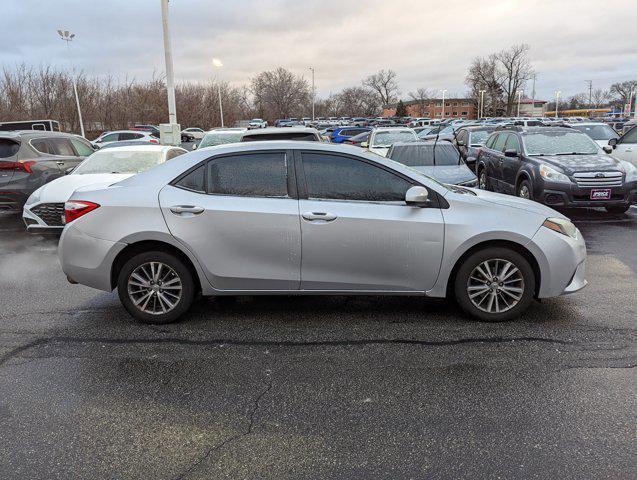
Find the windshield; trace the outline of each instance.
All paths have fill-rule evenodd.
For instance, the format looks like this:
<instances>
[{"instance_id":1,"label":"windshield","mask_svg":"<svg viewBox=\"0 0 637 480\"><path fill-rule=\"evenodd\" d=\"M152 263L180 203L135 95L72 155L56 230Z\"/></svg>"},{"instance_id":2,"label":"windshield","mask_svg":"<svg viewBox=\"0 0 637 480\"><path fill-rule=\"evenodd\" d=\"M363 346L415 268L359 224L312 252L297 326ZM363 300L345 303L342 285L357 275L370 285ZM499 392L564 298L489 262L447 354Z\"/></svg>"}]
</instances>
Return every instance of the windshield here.
<instances>
[{"instance_id":1,"label":"windshield","mask_svg":"<svg viewBox=\"0 0 637 480\"><path fill-rule=\"evenodd\" d=\"M573 125L573 128L587 135L594 140L608 140L612 138L619 138L619 136L612 128L607 125L603 124L604 125Z\"/></svg>"},{"instance_id":2,"label":"windshield","mask_svg":"<svg viewBox=\"0 0 637 480\"><path fill-rule=\"evenodd\" d=\"M481 130L477 131L471 132L470 137L470 145L473 146L480 146L484 145L485 142L491 131L484 130Z\"/></svg>"},{"instance_id":3,"label":"windshield","mask_svg":"<svg viewBox=\"0 0 637 480\"><path fill-rule=\"evenodd\" d=\"M161 152L156 151L152 152L146 151L117 151L110 149L103 151L99 151L86 158L72 173L73 175L90 174L117 173L128 174L136 174L146 171L162 162L163 157Z\"/></svg>"},{"instance_id":4,"label":"windshield","mask_svg":"<svg viewBox=\"0 0 637 480\"><path fill-rule=\"evenodd\" d=\"M411 167L422 166L454 166L460 164L460 156L456 147L448 142L440 142L435 145L435 150L433 144L414 143L413 145L405 145L395 146L391 152L390 159Z\"/></svg>"},{"instance_id":5,"label":"windshield","mask_svg":"<svg viewBox=\"0 0 637 480\"><path fill-rule=\"evenodd\" d=\"M240 142L242 136L244 132L242 131L238 131L236 132L224 132L226 133L215 132L207 133L199 144L198 148L201 148L210 146L223 145L223 144Z\"/></svg>"},{"instance_id":6,"label":"windshield","mask_svg":"<svg viewBox=\"0 0 637 480\"><path fill-rule=\"evenodd\" d=\"M550 132L532 133L524 134L523 137L526 153L529 155L548 155L571 154L596 154L599 150L598 146L592 142L590 138L580 132L572 131L561 131L557 132Z\"/></svg>"},{"instance_id":7,"label":"windshield","mask_svg":"<svg viewBox=\"0 0 637 480\"><path fill-rule=\"evenodd\" d=\"M390 147L392 144L400 142L410 142L418 140L416 136L412 131L407 131L403 130L401 131L393 131L377 132L374 137L372 147Z\"/></svg>"}]
</instances>

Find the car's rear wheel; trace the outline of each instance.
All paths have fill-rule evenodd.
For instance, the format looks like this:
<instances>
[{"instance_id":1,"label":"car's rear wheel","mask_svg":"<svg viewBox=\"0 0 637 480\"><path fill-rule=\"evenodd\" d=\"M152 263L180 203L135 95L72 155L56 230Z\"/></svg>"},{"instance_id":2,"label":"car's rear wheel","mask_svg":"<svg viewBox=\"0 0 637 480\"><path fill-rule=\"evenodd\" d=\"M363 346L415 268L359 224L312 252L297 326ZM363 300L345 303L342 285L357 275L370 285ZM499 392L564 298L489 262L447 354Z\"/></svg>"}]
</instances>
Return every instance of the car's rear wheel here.
<instances>
[{"instance_id":1,"label":"car's rear wheel","mask_svg":"<svg viewBox=\"0 0 637 480\"><path fill-rule=\"evenodd\" d=\"M178 258L170 254L159 251L152 251L139 254L128 260L121 269L118 276L118 292L120 300L128 312L134 317L144 323L161 324L170 323L179 319L190 307L194 299L195 287L192 274L186 265Z\"/></svg>"},{"instance_id":2,"label":"car's rear wheel","mask_svg":"<svg viewBox=\"0 0 637 480\"><path fill-rule=\"evenodd\" d=\"M483 190L490 190L490 186L486 172L486 167L485 169L484 167L480 169L479 174L479 188Z\"/></svg>"},{"instance_id":3,"label":"car's rear wheel","mask_svg":"<svg viewBox=\"0 0 637 480\"><path fill-rule=\"evenodd\" d=\"M530 181L525 179L521 182L520 183L517 188L517 196L523 198L531 200L533 200L533 190Z\"/></svg>"},{"instance_id":4,"label":"car's rear wheel","mask_svg":"<svg viewBox=\"0 0 637 480\"><path fill-rule=\"evenodd\" d=\"M470 315L482 321L494 322L511 320L521 315L528 307L533 299L535 288L535 275L529 262L519 253L511 249L500 247L494 247L477 251L468 257L459 268L455 278L454 290L456 299L461 308Z\"/></svg>"},{"instance_id":5,"label":"car's rear wheel","mask_svg":"<svg viewBox=\"0 0 637 480\"><path fill-rule=\"evenodd\" d=\"M617 214L621 214L626 212L630 209L630 205L627 205L623 206L609 206L605 207L606 211L609 213Z\"/></svg>"}]
</instances>

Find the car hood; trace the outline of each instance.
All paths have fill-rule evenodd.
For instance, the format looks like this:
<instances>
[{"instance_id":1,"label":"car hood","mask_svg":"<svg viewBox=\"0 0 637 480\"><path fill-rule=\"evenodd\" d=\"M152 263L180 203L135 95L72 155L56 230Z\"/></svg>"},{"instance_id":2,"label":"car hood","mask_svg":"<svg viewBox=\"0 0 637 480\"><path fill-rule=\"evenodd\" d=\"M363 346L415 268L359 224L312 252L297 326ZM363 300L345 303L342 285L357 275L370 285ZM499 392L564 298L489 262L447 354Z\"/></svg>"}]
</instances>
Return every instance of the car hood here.
<instances>
[{"instance_id":1,"label":"car hood","mask_svg":"<svg viewBox=\"0 0 637 480\"><path fill-rule=\"evenodd\" d=\"M134 174L71 174L54 180L41 187L40 198L40 203L58 203L67 201L76 189L87 186L98 187L107 186L130 177Z\"/></svg>"},{"instance_id":2,"label":"car hood","mask_svg":"<svg viewBox=\"0 0 637 480\"><path fill-rule=\"evenodd\" d=\"M560 213L540 203L514 196L477 189L471 189L471 191L474 192L479 200L486 203L506 206L531 212L547 217L560 218L566 219L567 217Z\"/></svg>"},{"instance_id":3,"label":"car hood","mask_svg":"<svg viewBox=\"0 0 637 480\"><path fill-rule=\"evenodd\" d=\"M540 161L559 167L568 175L578 172L605 170L619 170L624 171L620 161L608 154L602 153L603 154L580 155L552 155L532 157Z\"/></svg>"},{"instance_id":4,"label":"car hood","mask_svg":"<svg viewBox=\"0 0 637 480\"><path fill-rule=\"evenodd\" d=\"M413 168L442 183L455 184L459 184L471 181L476 179L476 175L464 164L448 166L415 166Z\"/></svg>"}]
</instances>

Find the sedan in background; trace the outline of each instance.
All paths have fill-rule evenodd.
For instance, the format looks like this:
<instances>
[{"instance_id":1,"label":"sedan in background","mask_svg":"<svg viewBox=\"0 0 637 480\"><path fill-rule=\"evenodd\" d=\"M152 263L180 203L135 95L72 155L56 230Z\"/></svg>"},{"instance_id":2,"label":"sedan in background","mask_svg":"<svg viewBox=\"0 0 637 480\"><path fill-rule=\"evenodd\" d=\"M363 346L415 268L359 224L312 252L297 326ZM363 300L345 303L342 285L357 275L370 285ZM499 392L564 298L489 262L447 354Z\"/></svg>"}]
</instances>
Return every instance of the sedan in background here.
<instances>
[{"instance_id":1,"label":"sedan in background","mask_svg":"<svg viewBox=\"0 0 637 480\"><path fill-rule=\"evenodd\" d=\"M119 131L104 132L92 142L97 149L109 143L130 140L139 140L148 142L154 144L159 144L159 140L150 131L138 130L123 130Z\"/></svg>"},{"instance_id":2,"label":"sedan in background","mask_svg":"<svg viewBox=\"0 0 637 480\"><path fill-rule=\"evenodd\" d=\"M241 142L269 141L272 140L285 140L308 141L322 142L323 140L317 129L307 127L303 127L293 126L282 129L282 128L271 127L257 130L250 130L242 135Z\"/></svg>"},{"instance_id":3,"label":"sedan in background","mask_svg":"<svg viewBox=\"0 0 637 480\"><path fill-rule=\"evenodd\" d=\"M185 129L181 131L181 142L188 142L202 139L205 135L205 131L200 128L191 127Z\"/></svg>"},{"instance_id":4,"label":"sedan in background","mask_svg":"<svg viewBox=\"0 0 637 480\"><path fill-rule=\"evenodd\" d=\"M30 131L0 132L0 213L20 214L27 198L37 189L48 182L64 175L69 170L75 167L86 157L94 153L95 149L89 141L77 135L65 133L34 130Z\"/></svg>"},{"instance_id":5,"label":"sedan in background","mask_svg":"<svg viewBox=\"0 0 637 480\"><path fill-rule=\"evenodd\" d=\"M69 281L109 292L116 288L123 305L132 316L145 323L166 323L176 321L188 311L197 295L404 295L455 298L465 312L482 321L503 321L519 317L535 298L546 298L577 291L585 286L586 245L578 229L563 215L539 203L483 191L444 185L407 166L354 147L327 143L283 141L235 144L189 153L177 162L169 162L113 185L77 190L65 205L65 225L58 248L61 266Z\"/></svg>"},{"instance_id":6,"label":"sedan in background","mask_svg":"<svg viewBox=\"0 0 637 480\"><path fill-rule=\"evenodd\" d=\"M610 149L609 142L612 139L617 139L621 136L607 124L599 122L579 122L570 124L570 127L587 135L601 147Z\"/></svg>"},{"instance_id":7,"label":"sedan in background","mask_svg":"<svg viewBox=\"0 0 637 480\"><path fill-rule=\"evenodd\" d=\"M346 140L361 133L372 131L370 127L340 127L335 129L334 129L330 135L330 141L333 143L342 143Z\"/></svg>"},{"instance_id":8,"label":"sedan in background","mask_svg":"<svg viewBox=\"0 0 637 480\"><path fill-rule=\"evenodd\" d=\"M264 120L259 118L257 118L250 120L250 121L247 128L250 129L266 128L267 126L267 121Z\"/></svg>"},{"instance_id":9,"label":"sedan in background","mask_svg":"<svg viewBox=\"0 0 637 480\"><path fill-rule=\"evenodd\" d=\"M392 144L398 143L418 141L418 138L416 134L411 128L393 127L378 127L371 131L368 142L363 142L360 146L364 148L368 148L371 152L375 153L381 156L386 156L388 151Z\"/></svg>"},{"instance_id":10,"label":"sedan in background","mask_svg":"<svg viewBox=\"0 0 637 480\"><path fill-rule=\"evenodd\" d=\"M242 128L217 128L206 133L206 134L198 145L193 145L193 149L202 148L230 143L240 142L243 135L248 129Z\"/></svg>"},{"instance_id":11,"label":"sedan in background","mask_svg":"<svg viewBox=\"0 0 637 480\"><path fill-rule=\"evenodd\" d=\"M476 187L478 182L476 176L463 161L457 148L448 142L411 142L409 143L395 143L389 150L387 158L413 168L442 183L471 187Z\"/></svg>"},{"instance_id":12,"label":"sedan in background","mask_svg":"<svg viewBox=\"0 0 637 480\"><path fill-rule=\"evenodd\" d=\"M343 143L360 147L363 142L367 142L369 141L370 131L368 131L359 134L355 136L351 137L343 142Z\"/></svg>"},{"instance_id":13,"label":"sedan in background","mask_svg":"<svg viewBox=\"0 0 637 480\"><path fill-rule=\"evenodd\" d=\"M88 157L68 175L51 181L34 191L27 200L23 210L23 219L29 232L43 234L60 233L64 225L64 204L76 189L82 187L90 185L111 185L188 152L182 148L166 146L149 145L142 146L110 148L98 151Z\"/></svg>"}]
</instances>

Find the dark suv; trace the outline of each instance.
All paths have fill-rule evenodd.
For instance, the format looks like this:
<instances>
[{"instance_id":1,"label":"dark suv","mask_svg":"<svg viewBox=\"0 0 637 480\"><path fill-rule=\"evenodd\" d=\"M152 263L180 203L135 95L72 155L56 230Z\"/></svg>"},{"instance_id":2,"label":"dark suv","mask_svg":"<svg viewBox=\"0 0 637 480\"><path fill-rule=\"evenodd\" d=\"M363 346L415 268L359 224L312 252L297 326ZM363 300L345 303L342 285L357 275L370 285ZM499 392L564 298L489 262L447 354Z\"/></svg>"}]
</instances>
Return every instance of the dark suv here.
<instances>
[{"instance_id":1,"label":"dark suv","mask_svg":"<svg viewBox=\"0 0 637 480\"><path fill-rule=\"evenodd\" d=\"M67 173L71 169L78 165L84 158L95 151L88 141L76 135L65 133L29 130L25 131L0 132L0 212L7 213L21 213L24 204L31 193L44 184Z\"/></svg>"},{"instance_id":2,"label":"dark suv","mask_svg":"<svg viewBox=\"0 0 637 480\"><path fill-rule=\"evenodd\" d=\"M637 168L627 162L623 162L605 153L586 135L571 128L553 127L510 127L493 132L478 154L476 165L480 188L511 194L534 200L552 207L605 207L610 213L622 213L628 210L631 204L637 203Z\"/></svg>"}]
</instances>

